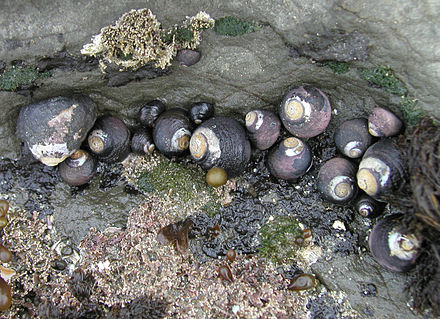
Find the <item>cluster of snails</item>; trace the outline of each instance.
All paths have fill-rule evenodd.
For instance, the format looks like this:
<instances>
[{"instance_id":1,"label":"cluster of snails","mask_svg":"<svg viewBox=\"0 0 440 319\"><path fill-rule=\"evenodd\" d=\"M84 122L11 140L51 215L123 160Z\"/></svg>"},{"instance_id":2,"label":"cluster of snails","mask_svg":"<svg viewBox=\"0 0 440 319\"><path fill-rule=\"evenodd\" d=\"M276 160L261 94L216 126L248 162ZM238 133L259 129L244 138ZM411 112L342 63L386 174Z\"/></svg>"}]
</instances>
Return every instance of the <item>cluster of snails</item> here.
<instances>
[{"instance_id":1,"label":"cluster of snails","mask_svg":"<svg viewBox=\"0 0 440 319\"><path fill-rule=\"evenodd\" d=\"M5 311L11 306L12 302L12 298L11 289L4 277L6 274L6 278L11 270L0 265L1 270L0 283L0 311ZM0 229L2 229L7 225L8 221L6 214L7 214L9 207L8 201L4 200L0 200ZM0 244L0 261L4 263L9 263L12 259L12 254L7 248Z\"/></svg>"},{"instance_id":2,"label":"cluster of snails","mask_svg":"<svg viewBox=\"0 0 440 319\"><path fill-rule=\"evenodd\" d=\"M382 107L375 107L368 118L356 118L345 121L335 130L334 138L337 149L344 157L336 157L329 160L322 166L319 172L317 185L318 189L325 199L334 203L343 204L352 202L356 211L363 217L374 218L382 214L386 205L386 197L402 187L405 180L405 164L400 150L392 138L401 132L403 125L402 121L392 112ZM387 268L394 271L406 271L413 266L420 252L421 239L419 235L405 232L401 226L402 215L396 214L387 217L377 223L371 232L369 239L369 245L371 253L378 263ZM356 161L359 165L355 165L351 160ZM374 142L378 137L379 141Z\"/></svg>"}]
</instances>

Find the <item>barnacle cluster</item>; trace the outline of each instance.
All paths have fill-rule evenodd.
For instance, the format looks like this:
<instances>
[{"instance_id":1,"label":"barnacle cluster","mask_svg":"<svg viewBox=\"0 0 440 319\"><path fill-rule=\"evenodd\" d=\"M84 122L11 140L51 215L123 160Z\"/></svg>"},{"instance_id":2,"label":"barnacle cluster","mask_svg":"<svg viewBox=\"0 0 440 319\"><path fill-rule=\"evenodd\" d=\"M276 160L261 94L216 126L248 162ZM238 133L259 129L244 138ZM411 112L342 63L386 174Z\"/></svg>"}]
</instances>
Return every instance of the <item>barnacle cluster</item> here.
<instances>
[{"instance_id":1,"label":"barnacle cluster","mask_svg":"<svg viewBox=\"0 0 440 319\"><path fill-rule=\"evenodd\" d=\"M168 66L179 49L195 49L200 42L202 30L214 27L214 20L206 13L201 11L193 17L189 17L183 22L181 26L175 26L169 29L163 29L160 23L149 9L134 9L124 14L115 24L102 28L100 33L92 38L92 43L86 44L80 52L85 55L95 56L100 59L101 70L104 71L109 63L113 63L122 69L136 70L150 62L154 62L155 67L163 69Z\"/></svg>"}]
</instances>

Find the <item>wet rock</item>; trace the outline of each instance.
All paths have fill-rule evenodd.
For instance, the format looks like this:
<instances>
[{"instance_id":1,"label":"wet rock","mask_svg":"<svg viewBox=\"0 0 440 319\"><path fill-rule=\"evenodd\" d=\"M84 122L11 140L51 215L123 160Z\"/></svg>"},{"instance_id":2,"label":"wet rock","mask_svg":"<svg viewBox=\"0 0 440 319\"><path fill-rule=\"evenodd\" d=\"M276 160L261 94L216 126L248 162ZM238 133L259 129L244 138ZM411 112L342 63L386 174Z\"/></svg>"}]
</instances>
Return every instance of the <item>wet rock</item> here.
<instances>
[{"instance_id":1,"label":"wet rock","mask_svg":"<svg viewBox=\"0 0 440 319\"><path fill-rule=\"evenodd\" d=\"M330 61L347 62L355 60L365 60L368 56L367 48L369 41L363 34L357 31L354 31L348 34L342 33L325 32L310 41L306 44L296 48L290 48L290 54L292 57L303 56L310 58L316 61Z\"/></svg>"},{"instance_id":2,"label":"wet rock","mask_svg":"<svg viewBox=\"0 0 440 319\"><path fill-rule=\"evenodd\" d=\"M54 166L61 162L75 152L80 146L95 122L97 109L95 103L88 97L81 95L74 95L70 97L55 97L25 106L21 110L17 122L17 133L36 159L48 166Z\"/></svg>"}]
</instances>

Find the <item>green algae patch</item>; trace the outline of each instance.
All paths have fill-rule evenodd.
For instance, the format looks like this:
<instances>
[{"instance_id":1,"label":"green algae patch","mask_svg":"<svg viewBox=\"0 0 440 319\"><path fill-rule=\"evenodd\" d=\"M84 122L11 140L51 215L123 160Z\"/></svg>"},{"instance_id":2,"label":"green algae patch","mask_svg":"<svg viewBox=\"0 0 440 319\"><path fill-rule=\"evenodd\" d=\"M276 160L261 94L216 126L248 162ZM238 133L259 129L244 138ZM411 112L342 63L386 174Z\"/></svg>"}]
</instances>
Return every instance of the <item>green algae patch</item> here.
<instances>
[{"instance_id":1,"label":"green algae patch","mask_svg":"<svg viewBox=\"0 0 440 319\"><path fill-rule=\"evenodd\" d=\"M280 216L282 217L277 217L273 220L268 222L261 228L260 233L261 245L259 249L260 255L271 260L277 264L282 264L290 261L296 256L297 246L294 241L303 234L296 219L288 216Z\"/></svg>"},{"instance_id":2,"label":"green algae patch","mask_svg":"<svg viewBox=\"0 0 440 319\"><path fill-rule=\"evenodd\" d=\"M260 30L259 26L253 23L232 16L228 16L215 20L214 31L222 35L237 36L256 31Z\"/></svg>"},{"instance_id":3,"label":"green algae patch","mask_svg":"<svg viewBox=\"0 0 440 319\"><path fill-rule=\"evenodd\" d=\"M205 212L211 216L220 211L221 205L219 202L219 197L209 185L205 182L205 174L197 168L189 166L163 159L154 167L150 170L141 172L138 177L138 189L147 193L158 193L165 196L171 196L176 198Z\"/></svg>"},{"instance_id":4,"label":"green algae patch","mask_svg":"<svg viewBox=\"0 0 440 319\"><path fill-rule=\"evenodd\" d=\"M23 67L21 66L12 66L11 68L4 71L0 76L0 90L12 91L16 90L22 87L27 86L33 84L37 80L41 78L46 78L50 76L49 72L40 73L36 68L28 66Z\"/></svg>"},{"instance_id":5,"label":"green algae patch","mask_svg":"<svg viewBox=\"0 0 440 319\"><path fill-rule=\"evenodd\" d=\"M329 61L323 63L330 68L334 73L339 74L343 74L349 71L350 69L349 63L345 62Z\"/></svg>"},{"instance_id":6,"label":"green algae patch","mask_svg":"<svg viewBox=\"0 0 440 319\"><path fill-rule=\"evenodd\" d=\"M407 90L403 82L396 78L391 68L382 66L372 68L360 70L360 74L361 78L365 80L374 85L378 86L382 88L387 92L393 94L403 96L407 94Z\"/></svg>"},{"instance_id":7,"label":"green algae patch","mask_svg":"<svg viewBox=\"0 0 440 319\"><path fill-rule=\"evenodd\" d=\"M404 118L407 124L412 125L414 125L420 122L425 115L422 109L418 108L417 105L417 100L408 96L409 97L406 97L402 98L402 102L400 103L400 107Z\"/></svg>"}]
</instances>

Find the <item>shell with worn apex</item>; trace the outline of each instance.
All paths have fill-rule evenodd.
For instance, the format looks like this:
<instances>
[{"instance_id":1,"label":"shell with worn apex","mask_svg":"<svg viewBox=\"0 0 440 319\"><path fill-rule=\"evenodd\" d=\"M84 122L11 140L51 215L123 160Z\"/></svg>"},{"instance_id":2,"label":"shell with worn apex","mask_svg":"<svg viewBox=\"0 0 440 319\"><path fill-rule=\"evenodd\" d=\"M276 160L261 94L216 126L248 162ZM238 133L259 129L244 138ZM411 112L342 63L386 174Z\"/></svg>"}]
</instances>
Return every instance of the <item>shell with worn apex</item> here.
<instances>
[{"instance_id":1,"label":"shell with worn apex","mask_svg":"<svg viewBox=\"0 0 440 319\"><path fill-rule=\"evenodd\" d=\"M249 138L254 146L258 149L265 150L271 147L276 141L280 133L281 123L277 115L273 112L265 110L254 110L247 113L245 119L246 128L248 132Z\"/></svg>"},{"instance_id":2,"label":"shell with worn apex","mask_svg":"<svg viewBox=\"0 0 440 319\"><path fill-rule=\"evenodd\" d=\"M306 143L299 139L294 137L289 137L276 146L269 154L267 160L267 165L272 175L278 178L289 181L293 181L305 174L311 167L312 163L312 155L309 147Z\"/></svg>"},{"instance_id":3,"label":"shell with worn apex","mask_svg":"<svg viewBox=\"0 0 440 319\"><path fill-rule=\"evenodd\" d=\"M153 127L155 122L160 115L160 114L164 112L166 108L164 104L164 103L159 100L152 100L140 108L138 115L138 119L141 124L148 127Z\"/></svg>"},{"instance_id":4,"label":"shell with worn apex","mask_svg":"<svg viewBox=\"0 0 440 319\"><path fill-rule=\"evenodd\" d=\"M368 195L364 193L363 193L355 200L354 205L356 211L363 217L370 218L374 218L379 216L383 213L386 206L386 203L377 201Z\"/></svg>"},{"instance_id":5,"label":"shell with worn apex","mask_svg":"<svg viewBox=\"0 0 440 319\"><path fill-rule=\"evenodd\" d=\"M178 108L173 108L162 113L156 121L153 131L153 140L156 147L160 152L169 157L183 155L188 150L191 133L193 129L193 125L189 118L186 110Z\"/></svg>"},{"instance_id":6,"label":"shell with worn apex","mask_svg":"<svg viewBox=\"0 0 440 319\"><path fill-rule=\"evenodd\" d=\"M138 128L134 133L131 140L131 149L134 153L141 154L150 154L154 151L155 147L151 131L146 128Z\"/></svg>"},{"instance_id":7,"label":"shell with worn apex","mask_svg":"<svg viewBox=\"0 0 440 319\"><path fill-rule=\"evenodd\" d=\"M401 214L395 214L386 217L377 223L372 230L369 237L369 245L371 253L377 262L384 267L390 270L398 272L404 272L409 270L415 265L421 249L422 239L421 235L405 231L401 223L403 215Z\"/></svg>"},{"instance_id":8,"label":"shell with worn apex","mask_svg":"<svg viewBox=\"0 0 440 319\"><path fill-rule=\"evenodd\" d=\"M88 144L91 151L93 153L102 161L109 163L119 162L125 159L128 155L130 151L130 131L122 121L115 117L106 115L108 116L99 117L88 137Z\"/></svg>"},{"instance_id":9,"label":"shell with worn apex","mask_svg":"<svg viewBox=\"0 0 440 319\"><path fill-rule=\"evenodd\" d=\"M17 132L19 136L34 157L44 164L50 166L56 166L80 148L81 144L86 137L88 132L92 127L96 119L97 108L95 103L88 97L81 95L74 95L70 97L55 97L25 106L21 109L17 122Z\"/></svg>"},{"instance_id":10,"label":"shell with worn apex","mask_svg":"<svg viewBox=\"0 0 440 319\"><path fill-rule=\"evenodd\" d=\"M306 85L294 88L286 94L279 108L279 116L285 128L293 135L302 138L308 138L316 136L322 133L327 127L331 118L331 108L329 100L325 93L315 87Z\"/></svg>"},{"instance_id":11,"label":"shell with worn apex","mask_svg":"<svg viewBox=\"0 0 440 319\"><path fill-rule=\"evenodd\" d=\"M402 130L403 124L401 120L393 113L385 108L379 107L375 107L370 115L368 119L368 129L370 134L377 137L388 137L398 135Z\"/></svg>"},{"instance_id":12,"label":"shell with worn apex","mask_svg":"<svg viewBox=\"0 0 440 319\"><path fill-rule=\"evenodd\" d=\"M206 102L197 102L192 104L189 113L190 118L194 123L198 125L202 123L204 121L210 118L214 115L214 104L213 104Z\"/></svg>"},{"instance_id":13,"label":"shell with worn apex","mask_svg":"<svg viewBox=\"0 0 440 319\"><path fill-rule=\"evenodd\" d=\"M370 145L372 141L372 138L368 131L368 123L367 119L363 118L357 118L355 119L347 120L340 125L335 132L334 137L336 146L340 152L348 157L353 158L358 158L362 156Z\"/></svg>"},{"instance_id":14,"label":"shell with worn apex","mask_svg":"<svg viewBox=\"0 0 440 319\"><path fill-rule=\"evenodd\" d=\"M60 177L69 185L74 186L78 186L83 185L89 182L95 175L97 171L97 159L86 151L82 150L78 150L58 166Z\"/></svg>"},{"instance_id":15,"label":"shell with worn apex","mask_svg":"<svg viewBox=\"0 0 440 319\"><path fill-rule=\"evenodd\" d=\"M398 147L393 142L391 139L383 139L370 146L365 153L359 165L357 176L357 182L360 189L361 189L370 196L377 200L382 200L385 195L401 189L405 181L406 172L405 171L405 164L402 159L402 155Z\"/></svg>"},{"instance_id":16,"label":"shell with worn apex","mask_svg":"<svg viewBox=\"0 0 440 319\"><path fill-rule=\"evenodd\" d=\"M318 189L326 200L336 203L345 203L351 201L357 193L357 187L355 179L356 169L354 165L348 160L343 158L338 157L328 160L321 168L318 175Z\"/></svg>"},{"instance_id":17,"label":"shell with worn apex","mask_svg":"<svg viewBox=\"0 0 440 319\"><path fill-rule=\"evenodd\" d=\"M244 129L239 122L234 119L226 117L214 117L202 123L194 132L190 141L190 150L192 158L204 169L208 170L213 167L220 167L226 171L228 178L234 177L240 174L244 169L250 158L251 148Z\"/></svg>"}]
</instances>

